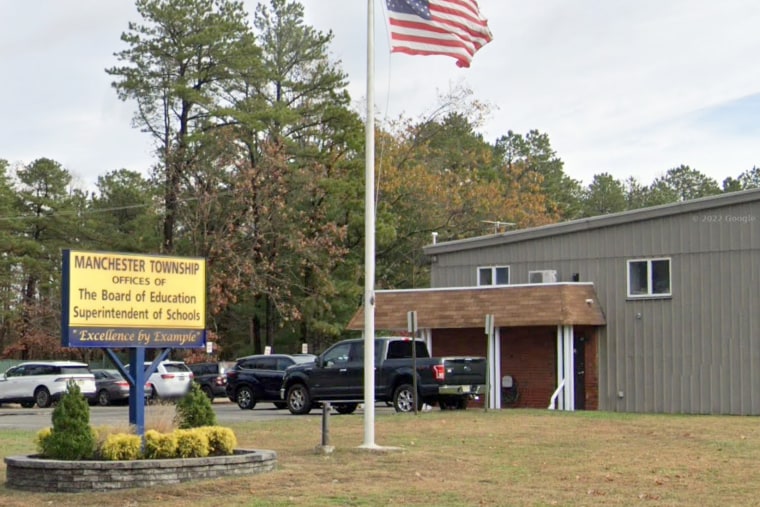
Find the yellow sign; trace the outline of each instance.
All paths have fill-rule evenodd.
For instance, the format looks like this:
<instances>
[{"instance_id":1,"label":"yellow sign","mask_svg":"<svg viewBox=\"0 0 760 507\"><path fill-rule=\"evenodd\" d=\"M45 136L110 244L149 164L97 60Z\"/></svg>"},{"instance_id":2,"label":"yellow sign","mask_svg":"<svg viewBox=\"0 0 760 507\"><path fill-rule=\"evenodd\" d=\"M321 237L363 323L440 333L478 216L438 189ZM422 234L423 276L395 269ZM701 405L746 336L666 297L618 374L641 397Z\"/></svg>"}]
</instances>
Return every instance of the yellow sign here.
<instances>
[{"instance_id":1,"label":"yellow sign","mask_svg":"<svg viewBox=\"0 0 760 507\"><path fill-rule=\"evenodd\" d=\"M122 253L73 251L68 252L68 282L68 325L72 327L156 328L181 329L205 329L206 287L206 259L162 256L152 256Z\"/></svg>"}]
</instances>

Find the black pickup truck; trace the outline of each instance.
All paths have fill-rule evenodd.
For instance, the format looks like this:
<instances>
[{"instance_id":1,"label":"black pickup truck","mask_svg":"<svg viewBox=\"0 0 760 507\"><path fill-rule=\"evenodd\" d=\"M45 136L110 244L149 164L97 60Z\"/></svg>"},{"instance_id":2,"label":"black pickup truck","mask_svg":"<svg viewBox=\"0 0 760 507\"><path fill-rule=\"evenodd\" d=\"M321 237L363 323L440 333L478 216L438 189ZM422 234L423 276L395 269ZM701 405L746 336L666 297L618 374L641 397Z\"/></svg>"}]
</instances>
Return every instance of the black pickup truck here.
<instances>
[{"instance_id":1,"label":"black pickup truck","mask_svg":"<svg viewBox=\"0 0 760 507\"><path fill-rule=\"evenodd\" d=\"M423 404L433 405L437 404L443 409L453 408L465 409L469 399L486 392L486 359L482 357L430 357L424 341L415 340L415 349L413 353L411 339L403 337L375 338L375 400L381 402L392 403L397 412L414 412L414 362L416 361L417 404L419 409ZM315 358L314 362L297 365L286 369L280 394L292 414L306 414L321 402L329 401L339 413L352 413L364 399L364 338L340 341Z\"/></svg>"}]
</instances>

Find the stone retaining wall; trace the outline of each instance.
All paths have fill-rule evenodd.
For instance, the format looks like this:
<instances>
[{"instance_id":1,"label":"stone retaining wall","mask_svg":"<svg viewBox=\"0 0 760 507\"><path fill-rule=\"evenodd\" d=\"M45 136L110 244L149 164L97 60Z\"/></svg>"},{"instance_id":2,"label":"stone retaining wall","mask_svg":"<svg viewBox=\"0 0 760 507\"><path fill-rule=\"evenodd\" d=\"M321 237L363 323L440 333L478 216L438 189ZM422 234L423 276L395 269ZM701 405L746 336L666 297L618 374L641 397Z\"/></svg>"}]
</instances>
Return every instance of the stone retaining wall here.
<instances>
[{"instance_id":1,"label":"stone retaining wall","mask_svg":"<svg viewBox=\"0 0 760 507\"><path fill-rule=\"evenodd\" d=\"M230 476L250 475L275 470L278 458L274 451L236 449L233 455L198 458L122 461L66 461L43 459L33 456L14 456L4 458L7 466L6 479L6 487L13 489L40 492L83 492L104 491L180 483L195 480L213 479Z\"/></svg>"}]
</instances>

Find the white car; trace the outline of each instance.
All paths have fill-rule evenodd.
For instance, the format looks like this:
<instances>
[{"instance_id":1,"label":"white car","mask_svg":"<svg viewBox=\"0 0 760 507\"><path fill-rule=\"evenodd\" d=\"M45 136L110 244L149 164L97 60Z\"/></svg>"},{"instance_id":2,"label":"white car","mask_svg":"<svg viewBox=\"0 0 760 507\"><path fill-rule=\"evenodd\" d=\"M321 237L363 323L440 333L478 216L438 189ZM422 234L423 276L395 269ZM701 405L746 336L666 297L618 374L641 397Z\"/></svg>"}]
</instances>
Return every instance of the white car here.
<instances>
[{"instance_id":1,"label":"white car","mask_svg":"<svg viewBox=\"0 0 760 507\"><path fill-rule=\"evenodd\" d=\"M0 403L19 403L26 408L31 408L36 404L42 408L48 407L66 392L69 381L75 381L84 396L89 399L94 399L96 392L95 378L87 364L69 361L29 361L10 368L4 373L0 375Z\"/></svg>"},{"instance_id":2,"label":"white car","mask_svg":"<svg viewBox=\"0 0 760 507\"><path fill-rule=\"evenodd\" d=\"M193 373L185 363L181 361L162 361L158 366L156 371L148 379L146 383L146 390L152 398L177 398L186 395L190 390L193 377ZM150 366L151 362L146 362L145 367Z\"/></svg>"}]
</instances>

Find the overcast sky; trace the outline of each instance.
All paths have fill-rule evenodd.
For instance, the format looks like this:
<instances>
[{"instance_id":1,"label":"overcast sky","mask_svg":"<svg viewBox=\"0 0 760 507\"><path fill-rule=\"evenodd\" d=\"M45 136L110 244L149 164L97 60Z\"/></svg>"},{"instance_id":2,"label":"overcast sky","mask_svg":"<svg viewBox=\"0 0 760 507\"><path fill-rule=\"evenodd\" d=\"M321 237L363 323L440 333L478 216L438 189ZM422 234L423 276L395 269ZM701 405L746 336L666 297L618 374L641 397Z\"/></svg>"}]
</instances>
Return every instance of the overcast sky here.
<instances>
[{"instance_id":1,"label":"overcast sky","mask_svg":"<svg viewBox=\"0 0 760 507\"><path fill-rule=\"evenodd\" d=\"M528 3L509 0L479 0L495 39L476 54L470 69L459 69L452 58L390 54L382 0L374 0L376 14L375 75L376 113L379 118L424 117L437 106L437 97L456 85L471 88L476 99L491 105L492 113L480 131L490 143L511 130L523 135L533 128L547 134L568 175L588 184L595 173L608 172L621 179L634 175L647 184L671 168L684 163L720 181L760 165L760 3L756 0L574 0L540 0ZM116 63L113 53L124 48L119 38L129 21L140 21L131 0L0 0L0 157L15 163L28 163L43 156L57 160L84 185L91 186L98 176L121 167L147 173L151 164L151 140L131 126L133 104L119 102L104 69ZM323 31L334 31L331 53L350 77L350 94L363 115L366 92L366 0L304 0L306 22ZM253 12L257 1L246 0L247 10Z\"/></svg>"}]
</instances>

